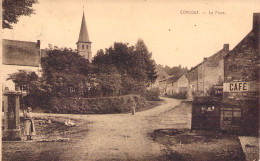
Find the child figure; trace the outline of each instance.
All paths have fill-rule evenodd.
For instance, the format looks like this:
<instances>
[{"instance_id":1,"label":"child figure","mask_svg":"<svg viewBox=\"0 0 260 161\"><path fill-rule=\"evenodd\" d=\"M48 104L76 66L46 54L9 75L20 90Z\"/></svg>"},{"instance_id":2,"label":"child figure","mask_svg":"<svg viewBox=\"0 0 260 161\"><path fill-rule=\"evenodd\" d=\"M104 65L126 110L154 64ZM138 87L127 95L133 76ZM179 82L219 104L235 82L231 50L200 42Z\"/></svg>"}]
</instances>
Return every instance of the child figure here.
<instances>
[{"instance_id":1,"label":"child figure","mask_svg":"<svg viewBox=\"0 0 260 161\"><path fill-rule=\"evenodd\" d=\"M25 113L24 120L25 118L25 128L24 133L27 137L27 140L32 140L32 136L37 134L36 133L34 122L33 119L31 115L32 108L31 107L27 107L27 109Z\"/></svg>"},{"instance_id":2,"label":"child figure","mask_svg":"<svg viewBox=\"0 0 260 161\"><path fill-rule=\"evenodd\" d=\"M132 113L133 116L135 113L135 111L136 105L134 100L130 100L130 105Z\"/></svg>"}]
</instances>

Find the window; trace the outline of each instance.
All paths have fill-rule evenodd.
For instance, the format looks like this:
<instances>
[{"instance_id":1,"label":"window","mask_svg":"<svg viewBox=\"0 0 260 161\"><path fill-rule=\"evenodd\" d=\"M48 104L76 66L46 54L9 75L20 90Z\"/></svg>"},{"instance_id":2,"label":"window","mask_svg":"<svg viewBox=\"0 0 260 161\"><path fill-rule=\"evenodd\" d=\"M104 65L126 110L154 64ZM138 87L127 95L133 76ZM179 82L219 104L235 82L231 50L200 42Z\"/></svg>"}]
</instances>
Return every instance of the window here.
<instances>
[{"instance_id":1,"label":"window","mask_svg":"<svg viewBox=\"0 0 260 161\"><path fill-rule=\"evenodd\" d=\"M82 49L84 49L84 43L82 46Z\"/></svg>"}]
</instances>

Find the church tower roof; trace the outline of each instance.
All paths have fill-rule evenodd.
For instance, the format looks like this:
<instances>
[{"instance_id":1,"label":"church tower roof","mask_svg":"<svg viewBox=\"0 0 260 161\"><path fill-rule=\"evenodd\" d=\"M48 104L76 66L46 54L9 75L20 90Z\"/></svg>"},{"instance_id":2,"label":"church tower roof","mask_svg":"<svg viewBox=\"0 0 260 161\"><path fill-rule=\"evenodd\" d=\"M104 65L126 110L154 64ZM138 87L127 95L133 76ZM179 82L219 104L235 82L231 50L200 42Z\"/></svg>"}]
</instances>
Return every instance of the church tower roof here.
<instances>
[{"instance_id":1,"label":"church tower roof","mask_svg":"<svg viewBox=\"0 0 260 161\"><path fill-rule=\"evenodd\" d=\"M88 33L87 28L86 21L85 20L84 11L83 14L81 26L79 37L78 42L90 42Z\"/></svg>"}]
</instances>

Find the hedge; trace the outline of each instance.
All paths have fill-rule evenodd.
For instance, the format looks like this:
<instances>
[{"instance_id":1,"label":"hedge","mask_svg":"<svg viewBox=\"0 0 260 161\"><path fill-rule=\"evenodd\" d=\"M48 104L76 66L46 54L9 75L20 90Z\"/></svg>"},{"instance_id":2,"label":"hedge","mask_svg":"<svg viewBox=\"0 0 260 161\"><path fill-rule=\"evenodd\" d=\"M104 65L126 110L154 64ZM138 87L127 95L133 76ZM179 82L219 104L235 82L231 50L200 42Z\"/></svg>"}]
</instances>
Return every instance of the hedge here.
<instances>
[{"instance_id":1,"label":"hedge","mask_svg":"<svg viewBox=\"0 0 260 161\"><path fill-rule=\"evenodd\" d=\"M174 94L167 96L171 98L183 99L187 99L187 91L181 91L178 93L172 93Z\"/></svg>"},{"instance_id":2,"label":"hedge","mask_svg":"<svg viewBox=\"0 0 260 161\"><path fill-rule=\"evenodd\" d=\"M90 98L76 98L60 97L52 98L51 103L51 111L55 113L62 113L83 114L106 114L119 113L123 113L131 111L131 109L129 105L130 100L134 100L136 104L136 110L146 108L150 105L149 104L144 98L137 95L124 95L126 96L112 97Z\"/></svg>"},{"instance_id":3,"label":"hedge","mask_svg":"<svg viewBox=\"0 0 260 161\"><path fill-rule=\"evenodd\" d=\"M159 99L159 95L160 93L159 88L153 88L149 90L147 90L143 93L145 94L143 94L146 99L146 100L151 101L161 101L160 97Z\"/></svg>"}]
</instances>

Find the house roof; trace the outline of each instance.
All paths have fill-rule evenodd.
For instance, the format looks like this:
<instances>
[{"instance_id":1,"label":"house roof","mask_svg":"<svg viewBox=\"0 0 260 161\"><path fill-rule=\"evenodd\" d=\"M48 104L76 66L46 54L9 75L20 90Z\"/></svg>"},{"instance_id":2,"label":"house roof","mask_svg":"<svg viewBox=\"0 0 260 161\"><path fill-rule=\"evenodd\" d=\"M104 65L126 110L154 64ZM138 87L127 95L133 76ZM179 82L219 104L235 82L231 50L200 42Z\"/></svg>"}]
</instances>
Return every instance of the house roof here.
<instances>
[{"instance_id":1,"label":"house roof","mask_svg":"<svg viewBox=\"0 0 260 161\"><path fill-rule=\"evenodd\" d=\"M228 54L229 50L229 44L224 44L223 47L224 48L220 50L211 56L207 58L204 58L206 59L194 67L191 68L187 73L188 73L197 68L201 65L205 63L212 65L214 65L218 63L218 61L222 59Z\"/></svg>"},{"instance_id":2,"label":"house roof","mask_svg":"<svg viewBox=\"0 0 260 161\"><path fill-rule=\"evenodd\" d=\"M161 80L159 80L159 82L163 81L167 81L168 84L171 83L178 81L178 79L182 77L184 74L187 78L187 74L185 71L185 73L179 76L172 75L168 77Z\"/></svg>"},{"instance_id":3,"label":"house roof","mask_svg":"<svg viewBox=\"0 0 260 161\"><path fill-rule=\"evenodd\" d=\"M189 73L195 69L197 68L205 62L202 62L196 65L196 66L191 68L187 73Z\"/></svg>"},{"instance_id":4,"label":"house roof","mask_svg":"<svg viewBox=\"0 0 260 161\"><path fill-rule=\"evenodd\" d=\"M40 63L40 43L38 42L31 42L25 41L11 40L3 39L2 42L2 47L3 51L2 58L2 64L8 65L12 65L31 66L38 67Z\"/></svg>"},{"instance_id":5,"label":"house roof","mask_svg":"<svg viewBox=\"0 0 260 161\"><path fill-rule=\"evenodd\" d=\"M208 58L206 62L208 65L212 66L216 66L220 60L224 58L229 52L229 46L228 44L224 44L224 45L223 49L222 49L213 55Z\"/></svg>"},{"instance_id":6,"label":"house roof","mask_svg":"<svg viewBox=\"0 0 260 161\"><path fill-rule=\"evenodd\" d=\"M78 42L90 42L88 32L86 23L84 13L83 14L81 26L79 37Z\"/></svg>"},{"instance_id":7,"label":"house roof","mask_svg":"<svg viewBox=\"0 0 260 161\"><path fill-rule=\"evenodd\" d=\"M159 82L164 81L172 80L174 77L174 75L170 75L172 76L169 76L163 79L159 80Z\"/></svg>"},{"instance_id":8,"label":"house roof","mask_svg":"<svg viewBox=\"0 0 260 161\"><path fill-rule=\"evenodd\" d=\"M233 55L239 53L244 50L251 47L251 48L258 49L258 53L260 49L259 48L260 36L259 38L260 26L260 13L254 13L253 16L253 24L252 29L236 46L225 56L227 57L231 55Z\"/></svg>"},{"instance_id":9,"label":"house roof","mask_svg":"<svg viewBox=\"0 0 260 161\"><path fill-rule=\"evenodd\" d=\"M156 69L155 70L158 76L156 79L156 81L159 81L168 77L169 77L169 76L163 68L163 66L155 64Z\"/></svg>"},{"instance_id":10,"label":"house roof","mask_svg":"<svg viewBox=\"0 0 260 161\"><path fill-rule=\"evenodd\" d=\"M231 55L233 55L241 52L241 50L245 50L245 49L250 47L256 49L260 50L259 47L260 46L256 43L260 41L259 39L260 38L256 36L255 31L251 30L253 31L251 31L234 47L233 50L232 50L225 56L228 57ZM259 40L256 40L257 39Z\"/></svg>"}]
</instances>

